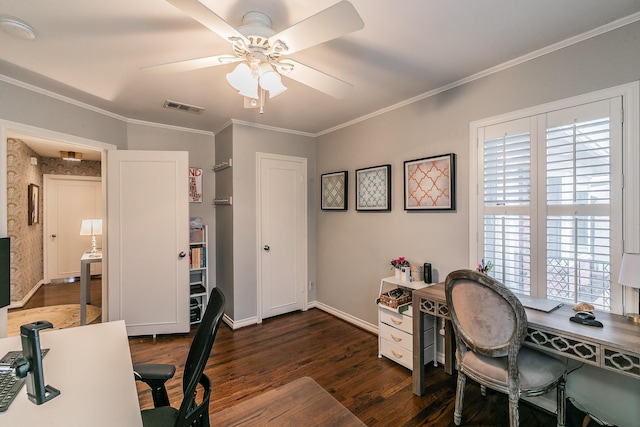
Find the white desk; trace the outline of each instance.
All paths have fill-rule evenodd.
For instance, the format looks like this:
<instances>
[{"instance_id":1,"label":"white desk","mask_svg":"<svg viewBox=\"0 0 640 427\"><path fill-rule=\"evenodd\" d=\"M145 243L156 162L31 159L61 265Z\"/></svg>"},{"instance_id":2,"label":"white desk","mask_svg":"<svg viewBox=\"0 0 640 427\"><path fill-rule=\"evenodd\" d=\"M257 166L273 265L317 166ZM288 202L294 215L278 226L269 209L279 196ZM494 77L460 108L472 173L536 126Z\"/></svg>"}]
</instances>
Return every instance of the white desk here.
<instances>
[{"instance_id":1,"label":"white desk","mask_svg":"<svg viewBox=\"0 0 640 427\"><path fill-rule=\"evenodd\" d=\"M78 426L107 427L119 426L133 427L142 426L139 404L132 366L129 345L124 320L59 330L44 330L40 332L41 347L51 349L43 359L44 383L60 390L60 395L41 405L37 405L28 400L26 383L6 412L0 414L0 426L55 426L74 427ZM22 350L20 336L0 339L0 358L9 350Z\"/></svg>"},{"instance_id":2,"label":"white desk","mask_svg":"<svg viewBox=\"0 0 640 427\"><path fill-rule=\"evenodd\" d=\"M86 306L90 301L90 280L91 276L90 271L91 263L102 262L102 254L90 255L92 254L86 251L81 258L81 275L80 284L81 288L80 303L80 325L86 325Z\"/></svg>"}]
</instances>

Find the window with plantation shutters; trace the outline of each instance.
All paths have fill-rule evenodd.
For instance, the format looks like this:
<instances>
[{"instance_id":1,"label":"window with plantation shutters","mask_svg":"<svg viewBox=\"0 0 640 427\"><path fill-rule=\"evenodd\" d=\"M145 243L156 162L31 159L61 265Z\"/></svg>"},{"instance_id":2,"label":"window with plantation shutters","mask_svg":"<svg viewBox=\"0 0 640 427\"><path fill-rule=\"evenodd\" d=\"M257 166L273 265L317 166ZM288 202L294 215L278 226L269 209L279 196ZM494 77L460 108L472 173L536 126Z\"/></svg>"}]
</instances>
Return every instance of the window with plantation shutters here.
<instances>
[{"instance_id":1,"label":"window with plantation shutters","mask_svg":"<svg viewBox=\"0 0 640 427\"><path fill-rule=\"evenodd\" d=\"M495 266L489 273L515 292L562 301L571 304L581 301L588 302L602 310L611 310L612 250L621 237L611 217L618 214L617 223L621 223L622 199L612 188L613 182L619 179L613 171L622 169L622 140L620 131L611 132L613 124L621 127L621 98L613 98L515 119L477 128L478 172L477 180L478 246L476 252L486 261L491 261Z\"/></svg>"},{"instance_id":2,"label":"window with plantation shutters","mask_svg":"<svg viewBox=\"0 0 640 427\"><path fill-rule=\"evenodd\" d=\"M484 257L496 266L490 273L514 291L530 294L531 248L531 135L527 129L529 122L525 120L503 125L485 130L483 154L484 241Z\"/></svg>"}]
</instances>

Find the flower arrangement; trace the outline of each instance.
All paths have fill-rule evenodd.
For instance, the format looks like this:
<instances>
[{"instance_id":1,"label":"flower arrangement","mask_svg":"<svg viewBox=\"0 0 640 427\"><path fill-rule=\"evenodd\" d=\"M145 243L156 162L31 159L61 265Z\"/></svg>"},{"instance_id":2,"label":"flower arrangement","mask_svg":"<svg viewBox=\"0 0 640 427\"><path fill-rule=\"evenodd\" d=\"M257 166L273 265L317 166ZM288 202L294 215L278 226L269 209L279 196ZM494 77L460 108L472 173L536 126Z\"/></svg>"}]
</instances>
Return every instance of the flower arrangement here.
<instances>
[{"instance_id":1,"label":"flower arrangement","mask_svg":"<svg viewBox=\"0 0 640 427\"><path fill-rule=\"evenodd\" d=\"M493 269L494 265L491 261L487 261L486 265L484 259L482 259L481 264L478 264L477 271L481 272L482 273L487 274Z\"/></svg>"},{"instance_id":2,"label":"flower arrangement","mask_svg":"<svg viewBox=\"0 0 640 427\"><path fill-rule=\"evenodd\" d=\"M399 269L403 267L407 267L411 265L410 264L408 260L404 257L400 257L396 259L392 259L390 263L392 267L393 268L397 268Z\"/></svg>"}]
</instances>

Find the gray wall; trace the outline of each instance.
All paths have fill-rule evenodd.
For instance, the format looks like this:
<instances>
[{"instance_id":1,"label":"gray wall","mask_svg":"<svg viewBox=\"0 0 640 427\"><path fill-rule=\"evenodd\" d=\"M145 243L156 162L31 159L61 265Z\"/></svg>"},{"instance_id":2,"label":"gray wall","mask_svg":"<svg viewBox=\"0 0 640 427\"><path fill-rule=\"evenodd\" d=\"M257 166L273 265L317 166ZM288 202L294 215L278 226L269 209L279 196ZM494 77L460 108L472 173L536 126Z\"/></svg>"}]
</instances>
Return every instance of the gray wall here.
<instances>
[{"instance_id":1,"label":"gray wall","mask_svg":"<svg viewBox=\"0 0 640 427\"><path fill-rule=\"evenodd\" d=\"M257 317L257 264L256 251L257 247L256 212L256 152L294 156L304 158L308 161L307 181L308 201L308 232L309 254L308 258L309 280L315 280L315 217L317 193L315 175L316 151L315 138L288 133L277 132L239 124L233 124L233 254L234 320L240 321ZM309 300L314 299L315 295L310 291Z\"/></svg>"},{"instance_id":2,"label":"gray wall","mask_svg":"<svg viewBox=\"0 0 640 427\"><path fill-rule=\"evenodd\" d=\"M385 114L317 138L318 174L343 170L349 170L349 212L331 212L319 211L317 236L318 301L373 325L377 323L376 300L380 278L390 275L389 260L403 255L413 262L431 261L437 273L433 279L441 281L452 270L469 267L468 225L469 221L469 150L469 124L473 121L638 80L640 75L640 23L635 23L458 87ZM457 210L453 212L406 213L403 209L403 161L452 152L457 154ZM568 392L608 421L624 426L636 425L640 415L640 382L620 375L592 369L582 369L569 377ZM355 168L392 163L392 213L358 213L353 209ZM605 393L586 388L585 384L606 384Z\"/></svg>"},{"instance_id":3,"label":"gray wall","mask_svg":"<svg viewBox=\"0 0 640 427\"><path fill-rule=\"evenodd\" d=\"M215 245L216 267L216 283L225 295L226 299L225 315L232 319L236 318L235 313L234 278L233 274L234 254L233 212L234 205L220 205L215 208L216 214L216 238ZM230 125L216 135L215 153L217 164L233 158L233 126ZM233 166L215 173L215 198L223 199L233 196Z\"/></svg>"}]
</instances>

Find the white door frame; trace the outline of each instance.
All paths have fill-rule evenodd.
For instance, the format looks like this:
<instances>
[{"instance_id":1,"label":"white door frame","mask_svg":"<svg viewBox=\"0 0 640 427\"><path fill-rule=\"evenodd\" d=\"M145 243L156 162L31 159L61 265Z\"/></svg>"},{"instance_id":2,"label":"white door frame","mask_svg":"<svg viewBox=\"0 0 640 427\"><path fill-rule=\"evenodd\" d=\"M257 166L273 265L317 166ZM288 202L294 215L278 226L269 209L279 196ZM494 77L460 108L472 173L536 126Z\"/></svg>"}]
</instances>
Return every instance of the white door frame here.
<instances>
[{"instance_id":1,"label":"white door frame","mask_svg":"<svg viewBox=\"0 0 640 427\"><path fill-rule=\"evenodd\" d=\"M287 161L299 163L303 166L303 183L304 193L303 202L304 206L303 211L304 230L303 237L303 246L304 250L303 259L303 264L301 268L303 272L302 297L303 311L308 310L308 288L306 284L308 283L308 214L307 159L302 157L298 157L257 152L256 155L256 263L257 305L257 312L256 321L258 324L262 323L262 266L260 260L263 249L260 243L260 238L262 235L262 225L261 214L262 210L260 192L262 187L261 176L261 159L267 159Z\"/></svg>"},{"instance_id":2,"label":"white door frame","mask_svg":"<svg viewBox=\"0 0 640 427\"><path fill-rule=\"evenodd\" d=\"M101 152L102 197L103 215L105 219L103 233L107 230L106 201L106 158L106 150L119 148L115 145L106 143L33 126L6 120L0 120L0 170L7 170L7 135L16 133L73 145L83 148ZM103 313L102 318L104 322L109 320L105 317L108 312L108 292L106 270L108 260L103 257L102 304ZM0 174L0 206L7 206L7 174ZM8 231L8 218L6 210L0 209L0 236L6 236ZM7 309L3 307L0 311L0 338L6 331L6 323ZM103 238L103 250L106 251L108 242Z\"/></svg>"}]
</instances>

